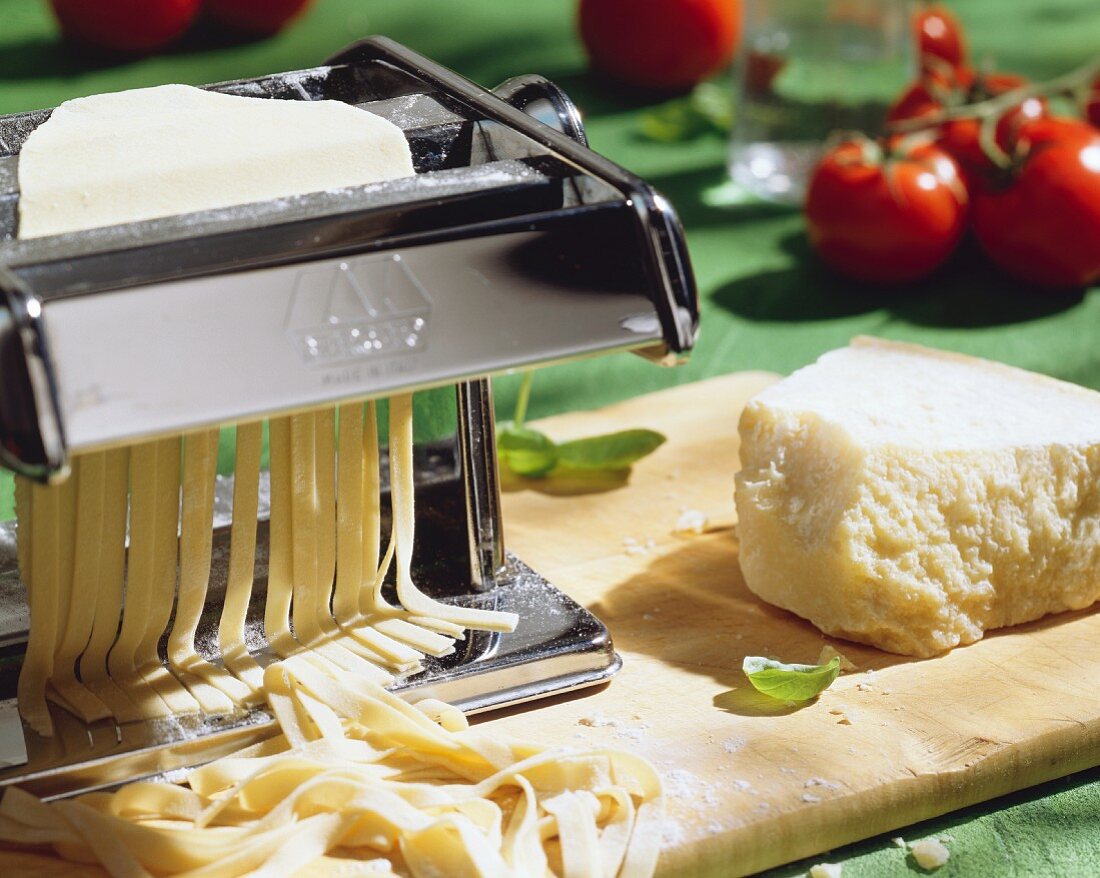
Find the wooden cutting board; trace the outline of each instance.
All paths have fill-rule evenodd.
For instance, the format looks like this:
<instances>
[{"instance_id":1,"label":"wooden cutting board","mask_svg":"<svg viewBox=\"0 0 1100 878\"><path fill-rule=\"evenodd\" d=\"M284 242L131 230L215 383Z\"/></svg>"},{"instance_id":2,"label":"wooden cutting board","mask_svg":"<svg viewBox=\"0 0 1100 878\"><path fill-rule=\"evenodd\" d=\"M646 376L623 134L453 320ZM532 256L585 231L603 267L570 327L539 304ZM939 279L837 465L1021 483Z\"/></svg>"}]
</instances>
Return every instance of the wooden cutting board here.
<instances>
[{"instance_id":1,"label":"wooden cutting board","mask_svg":"<svg viewBox=\"0 0 1100 878\"><path fill-rule=\"evenodd\" d=\"M666 776L670 817L659 872L666 876L740 876L903 826L1100 763L1100 693L1092 683L1100 673L1100 611L1068 614L991 635L979 643L930 660L911 659L825 637L808 623L759 601L745 587L738 567L732 496L738 444L736 426L743 403L775 377L746 372L634 399L604 410L552 418L539 426L557 440L628 427L649 427L666 433L668 443L638 465L622 489L568 496L569 485L511 482L504 503L508 547L599 615L609 626L626 665L604 691L493 721L508 732L548 741L604 743L631 748L651 759ZM740 670L744 655L772 655L789 662L815 662L824 643L832 643L863 670L843 675L815 703L793 709L753 691ZM672 534L681 508L702 510L711 520L705 536L687 537Z\"/></svg>"},{"instance_id":2,"label":"wooden cutting board","mask_svg":"<svg viewBox=\"0 0 1100 878\"><path fill-rule=\"evenodd\" d=\"M1092 683L1100 669L1100 612L1070 614L993 635L979 643L930 660L909 659L824 637L806 622L760 602L746 590L738 568L732 493L737 460L737 419L744 402L775 376L745 372L642 397L603 410L557 417L538 425L558 440L629 427L648 427L665 432L669 441L625 478L521 480L505 476L505 520L509 548L608 622L626 666L608 687L485 720L500 731L554 744L606 744L635 750L653 761L664 774L670 803L660 875L739 876L816 853L1100 763L1100 693ZM862 669L840 677L817 702L796 709L754 693L739 669L744 655L774 655L791 662L814 662L825 643L832 643ZM9 854L0 859L12 875L102 875L94 868L82 870ZM709 518L708 531L699 537L673 534L681 510L702 510Z\"/></svg>"}]
</instances>

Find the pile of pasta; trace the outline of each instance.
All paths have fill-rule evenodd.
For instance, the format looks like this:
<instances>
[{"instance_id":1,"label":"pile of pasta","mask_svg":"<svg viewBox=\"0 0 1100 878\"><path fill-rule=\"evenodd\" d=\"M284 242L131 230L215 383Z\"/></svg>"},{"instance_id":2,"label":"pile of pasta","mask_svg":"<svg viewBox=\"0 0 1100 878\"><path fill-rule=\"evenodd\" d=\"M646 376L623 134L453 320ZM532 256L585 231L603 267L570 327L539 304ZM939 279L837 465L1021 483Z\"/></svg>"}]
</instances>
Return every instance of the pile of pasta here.
<instances>
[{"instance_id":1,"label":"pile of pasta","mask_svg":"<svg viewBox=\"0 0 1100 878\"><path fill-rule=\"evenodd\" d=\"M297 876L411 875L420 878L447 876L615 876L633 878L652 875L659 851L662 804L659 779L647 761L623 751L551 749L484 736L468 729L462 712L434 700L411 705L376 684L350 676L336 681L302 656L295 656L266 668L263 685L282 732L277 737L191 771L185 784L133 783L113 793L95 793L47 804L14 788L0 802L0 841L51 846L63 857L79 862L99 862L115 878L147 878L164 875L210 878Z\"/></svg>"},{"instance_id":2,"label":"pile of pasta","mask_svg":"<svg viewBox=\"0 0 1100 878\"><path fill-rule=\"evenodd\" d=\"M472 876L648 876L655 868L663 803L659 778L649 764L633 754L609 750L575 751L504 741L470 731L460 710L432 699L412 706L384 688L400 676L415 672L425 655L446 655L467 629L512 631L515 615L440 603L416 588L411 571L415 531L412 399L402 395L389 401L392 532L382 552L377 414L372 402L298 414L269 421L271 504L264 634L278 660L262 668L245 643L245 622L255 574L262 433L261 424L238 425L229 576L218 627L218 656L200 656L195 639L209 586L218 433L206 431L78 457L69 481L50 487L18 483L19 553L31 611L30 637L19 684L19 709L30 726L46 736L54 730L47 699L89 722L112 717L118 723L185 713L220 714L266 704L281 730L273 739L191 771L182 784L145 782L48 804L10 788L0 803L0 842L47 846L68 860L100 863L113 876L185 875L191 878L351 875ZM391 566L395 566L397 606L385 600L381 586ZM167 632L166 657L158 647Z\"/></svg>"}]
</instances>

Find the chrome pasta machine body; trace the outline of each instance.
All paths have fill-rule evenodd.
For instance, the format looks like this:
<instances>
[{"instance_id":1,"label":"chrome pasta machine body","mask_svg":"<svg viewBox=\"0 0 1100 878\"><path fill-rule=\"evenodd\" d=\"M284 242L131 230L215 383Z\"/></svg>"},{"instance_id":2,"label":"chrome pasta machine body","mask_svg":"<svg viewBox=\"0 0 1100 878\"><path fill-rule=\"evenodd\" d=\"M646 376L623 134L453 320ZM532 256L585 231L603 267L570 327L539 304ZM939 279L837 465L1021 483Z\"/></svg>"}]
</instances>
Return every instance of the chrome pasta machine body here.
<instances>
[{"instance_id":1,"label":"chrome pasta machine body","mask_svg":"<svg viewBox=\"0 0 1100 878\"><path fill-rule=\"evenodd\" d=\"M515 77L491 92L385 38L362 40L318 68L209 86L218 92L277 100L338 99L380 115L402 128L412 148L416 177L37 239L17 240L17 166L21 144L50 111L0 116L0 458L5 467L37 480L63 478L70 455L197 429L412 391L454 387L454 412L447 433L416 445L417 546L414 564L422 585L439 599L516 612L522 621L513 633L470 632L460 648L395 686L480 711L605 681L620 665L604 625L504 549L489 375L628 349L665 365L684 359L694 344L698 322L697 300L681 227L670 205L646 183L588 149L577 110L557 86L538 76ZM0 786L15 782L46 796L90 789L207 760L263 736L272 723L265 714L164 723L82 724L69 716L53 739L25 735L14 706L14 683L27 636L27 613L9 521L0 534L0 754ZM208 615L213 618L224 587L228 517L217 511ZM261 523L254 595L264 593L263 528ZM217 499L231 495L231 485L218 482Z\"/></svg>"}]
</instances>

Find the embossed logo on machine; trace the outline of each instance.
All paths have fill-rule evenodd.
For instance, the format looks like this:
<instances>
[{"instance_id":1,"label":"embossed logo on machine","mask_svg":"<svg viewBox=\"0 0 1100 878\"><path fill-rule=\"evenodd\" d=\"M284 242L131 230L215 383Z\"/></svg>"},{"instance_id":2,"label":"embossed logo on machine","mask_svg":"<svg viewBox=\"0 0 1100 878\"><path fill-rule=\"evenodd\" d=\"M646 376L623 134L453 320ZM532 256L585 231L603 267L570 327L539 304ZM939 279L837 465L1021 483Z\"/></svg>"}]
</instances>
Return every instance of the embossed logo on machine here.
<instances>
[{"instance_id":1,"label":"embossed logo on machine","mask_svg":"<svg viewBox=\"0 0 1100 878\"><path fill-rule=\"evenodd\" d=\"M366 359L383 358L425 349L431 302L427 292L399 254L382 257L365 257L305 270L297 278L286 315L285 331L304 361L312 365L327 366Z\"/></svg>"}]
</instances>

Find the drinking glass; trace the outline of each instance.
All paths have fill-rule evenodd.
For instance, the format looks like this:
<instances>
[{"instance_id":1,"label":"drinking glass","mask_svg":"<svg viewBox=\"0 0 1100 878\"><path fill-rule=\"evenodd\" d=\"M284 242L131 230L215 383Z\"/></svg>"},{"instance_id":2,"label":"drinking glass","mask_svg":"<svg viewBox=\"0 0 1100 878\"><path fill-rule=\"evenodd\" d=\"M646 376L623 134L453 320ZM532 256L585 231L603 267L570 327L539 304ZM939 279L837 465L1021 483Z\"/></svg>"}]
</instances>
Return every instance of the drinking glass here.
<instances>
[{"instance_id":1,"label":"drinking glass","mask_svg":"<svg viewBox=\"0 0 1100 878\"><path fill-rule=\"evenodd\" d=\"M803 201L808 180L830 131L859 130L872 134L881 131L886 109L911 78L913 73L909 0L744 0L744 39L735 69L735 118L729 158L731 176L739 186L764 199L796 205Z\"/></svg>"}]
</instances>

